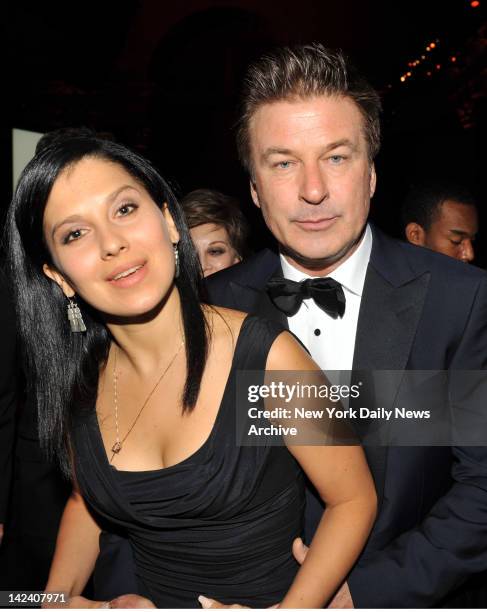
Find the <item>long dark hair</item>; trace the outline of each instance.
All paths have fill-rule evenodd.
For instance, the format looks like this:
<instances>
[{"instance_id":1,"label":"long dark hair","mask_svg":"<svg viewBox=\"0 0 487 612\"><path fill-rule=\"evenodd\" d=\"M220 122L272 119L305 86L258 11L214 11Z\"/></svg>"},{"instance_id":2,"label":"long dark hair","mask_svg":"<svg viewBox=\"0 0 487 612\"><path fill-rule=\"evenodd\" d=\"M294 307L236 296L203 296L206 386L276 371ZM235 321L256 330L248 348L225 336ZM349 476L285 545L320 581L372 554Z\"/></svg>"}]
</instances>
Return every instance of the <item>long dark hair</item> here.
<instances>
[{"instance_id":1,"label":"long dark hair","mask_svg":"<svg viewBox=\"0 0 487 612\"><path fill-rule=\"evenodd\" d=\"M186 349L187 374L183 395L183 410L192 410L196 402L206 361L210 333L201 305L203 290L198 259L193 247L183 214L170 188L146 159L119 144L94 137L64 138L41 150L25 168L20 178L9 210L6 231L6 242L28 391L37 405L40 442L50 458L56 457L64 474L70 474L70 433L75 412L92 411L95 407L100 367L106 363L111 339L109 332L96 311L77 298L88 331L82 333L70 333L66 315L67 301L61 289L43 273L43 263L52 263L43 235L43 215L52 187L62 171L86 157L95 157L119 164L142 185L160 207L166 201L180 236L179 247L180 275L175 281L180 294Z\"/></svg>"}]
</instances>

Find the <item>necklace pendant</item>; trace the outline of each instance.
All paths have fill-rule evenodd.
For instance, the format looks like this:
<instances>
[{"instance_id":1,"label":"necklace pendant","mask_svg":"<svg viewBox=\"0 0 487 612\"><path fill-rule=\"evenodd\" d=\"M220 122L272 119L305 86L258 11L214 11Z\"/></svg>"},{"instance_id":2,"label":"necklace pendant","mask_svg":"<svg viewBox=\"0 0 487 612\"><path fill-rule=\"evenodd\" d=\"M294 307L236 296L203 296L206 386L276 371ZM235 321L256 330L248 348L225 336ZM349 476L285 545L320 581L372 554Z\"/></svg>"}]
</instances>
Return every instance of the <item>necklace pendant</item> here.
<instances>
[{"instance_id":1,"label":"necklace pendant","mask_svg":"<svg viewBox=\"0 0 487 612\"><path fill-rule=\"evenodd\" d=\"M118 441L112 446L111 450L114 454L118 454L121 450L122 448L122 444Z\"/></svg>"}]
</instances>

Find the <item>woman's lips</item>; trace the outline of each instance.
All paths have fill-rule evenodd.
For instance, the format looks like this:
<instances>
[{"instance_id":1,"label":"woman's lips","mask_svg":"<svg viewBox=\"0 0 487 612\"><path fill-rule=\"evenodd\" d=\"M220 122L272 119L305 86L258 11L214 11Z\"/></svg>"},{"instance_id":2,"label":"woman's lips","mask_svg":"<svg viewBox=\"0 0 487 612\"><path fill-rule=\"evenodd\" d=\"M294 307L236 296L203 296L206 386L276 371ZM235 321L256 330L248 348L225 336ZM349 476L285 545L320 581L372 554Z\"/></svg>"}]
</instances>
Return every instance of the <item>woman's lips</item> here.
<instances>
[{"instance_id":1,"label":"woman's lips","mask_svg":"<svg viewBox=\"0 0 487 612\"><path fill-rule=\"evenodd\" d=\"M113 278L109 280L110 284L120 288L126 288L131 287L136 284L140 282L146 276L147 272L147 267L145 263L140 266L136 266L134 271L126 275L119 278ZM126 270L129 271L130 267Z\"/></svg>"},{"instance_id":2,"label":"woman's lips","mask_svg":"<svg viewBox=\"0 0 487 612\"><path fill-rule=\"evenodd\" d=\"M294 221L297 225L306 230L315 231L326 229L332 225L336 221L338 217L334 217L317 219L318 220L300 220Z\"/></svg>"}]
</instances>

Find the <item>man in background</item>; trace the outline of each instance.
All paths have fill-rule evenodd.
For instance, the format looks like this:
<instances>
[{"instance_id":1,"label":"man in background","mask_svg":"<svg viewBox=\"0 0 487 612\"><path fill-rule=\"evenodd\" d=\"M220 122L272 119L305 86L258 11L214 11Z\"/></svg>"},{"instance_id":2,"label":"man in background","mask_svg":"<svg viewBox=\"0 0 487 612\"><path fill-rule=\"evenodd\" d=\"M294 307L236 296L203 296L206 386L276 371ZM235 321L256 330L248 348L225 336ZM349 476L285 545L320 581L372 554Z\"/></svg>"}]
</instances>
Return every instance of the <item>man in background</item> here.
<instances>
[{"instance_id":1,"label":"man in background","mask_svg":"<svg viewBox=\"0 0 487 612\"><path fill-rule=\"evenodd\" d=\"M475 254L473 245L478 229L478 215L475 201L471 193L462 186L444 181L436 181L423 184L411 190L404 201L402 209L402 217L405 236L410 243L428 248L435 251L468 263L473 262Z\"/></svg>"}]
</instances>

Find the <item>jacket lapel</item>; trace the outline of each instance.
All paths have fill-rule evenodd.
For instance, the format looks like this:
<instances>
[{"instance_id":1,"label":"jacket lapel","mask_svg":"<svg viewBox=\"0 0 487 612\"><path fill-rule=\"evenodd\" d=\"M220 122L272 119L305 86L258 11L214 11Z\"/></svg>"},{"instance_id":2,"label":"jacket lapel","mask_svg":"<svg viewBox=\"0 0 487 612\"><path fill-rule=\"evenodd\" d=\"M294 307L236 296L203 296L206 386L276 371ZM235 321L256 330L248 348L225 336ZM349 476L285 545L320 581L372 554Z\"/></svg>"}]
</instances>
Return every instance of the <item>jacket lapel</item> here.
<instances>
[{"instance_id":1,"label":"jacket lapel","mask_svg":"<svg viewBox=\"0 0 487 612\"><path fill-rule=\"evenodd\" d=\"M282 325L287 329L289 329L288 318L284 313L274 306L264 286L264 289L260 292L260 296L256 306L256 314L280 323ZM284 276L280 265L270 277L268 280L276 278L281 278Z\"/></svg>"},{"instance_id":2,"label":"jacket lapel","mask_svg":"<svg viewBox=\"0 0 487 612\"><path fill-rule=\"evenodd\" d=\"M405 370L408 361L417 326L421 315L430 277L428 272L402 286L394 287L369 264L361 304L357 329L353 366L354 370Z\"/></svg>"},{"instance_id":3,"label":"jacket lapel","mask_svg":"<svg viewBox=\"0 0 487 612\"><path fill-rule=\"evenodd\" d=\"M278 309L273 304L266 291L266 283L272 278L282 278L282 271L278 258L273 267L273 272L258 279L256 283L251 285L245 285L233 280L229 284L233 297L234 303L238 305L238 309L278 322L289 330L288 320L286 316Z\"/></svg>"},{"instance_id":4,"label":"jacket lapel","mask_svg":"<svg viewBox=\"0 0 487 612\"><path fill-rule=\"evenodd\" d=\"M358 321L353 364L354 376L359 376L359 371L386 370L398 370L398 376L387 376L387 384L382 383L374 389L373 404L389 409L394 403L402 378L401 372L406 369L425 300L430 278L429 272L425 271L418 273L409 269L407 265L401 258L395 242L373 229L374 239L370 263L367 270ZM365 450L376 485L380 501L383 497L388 451L388 446L365 446Z\"/></svg>"}]
</instances>

